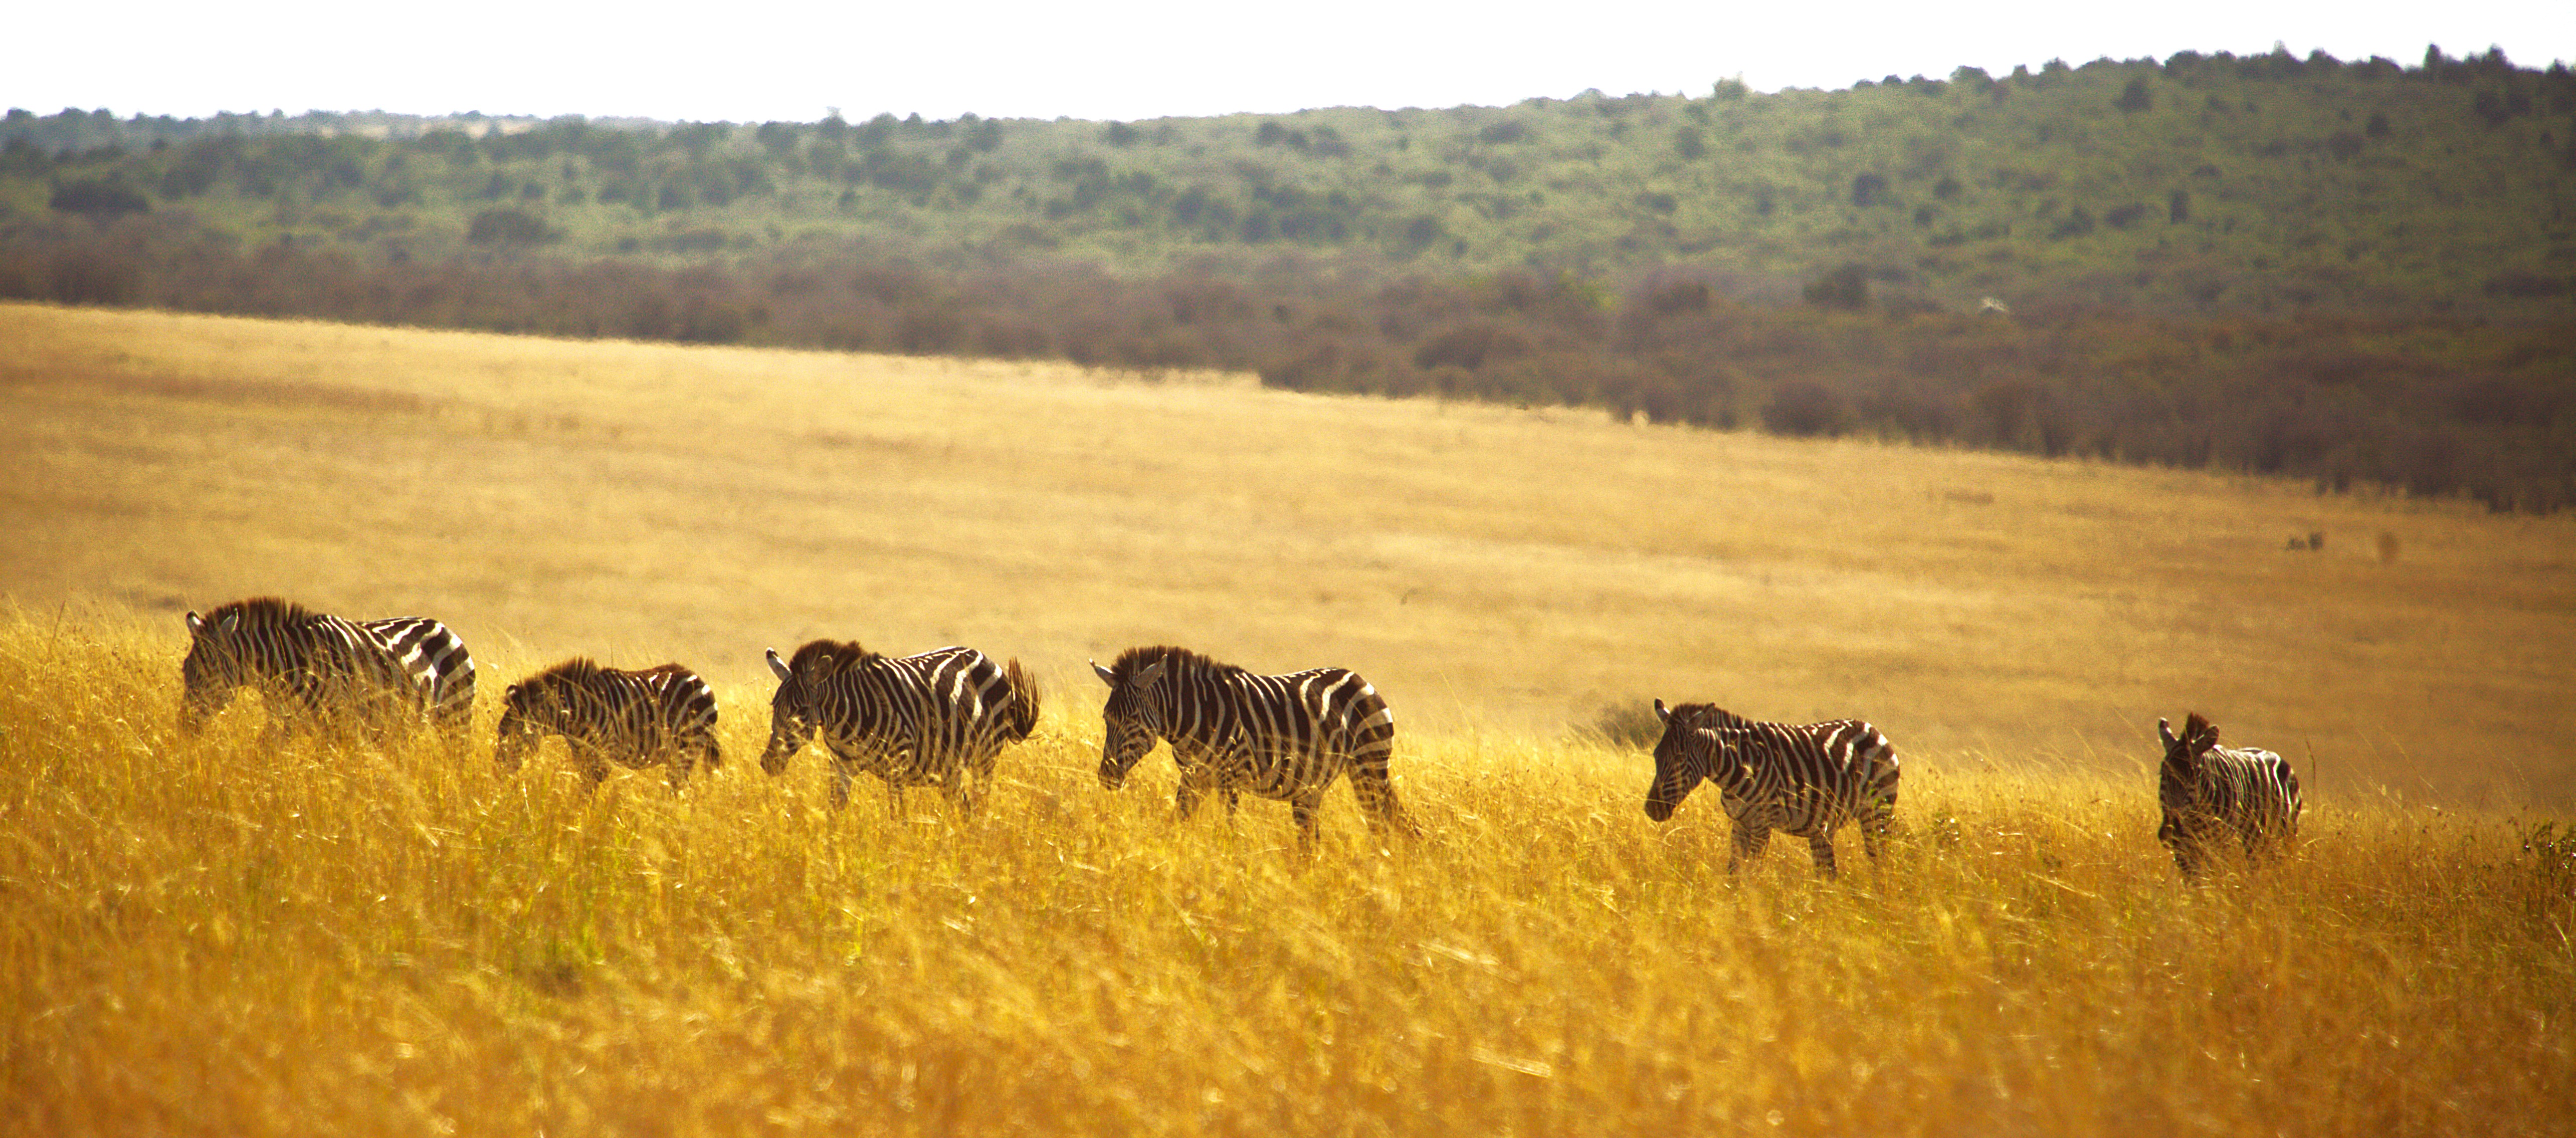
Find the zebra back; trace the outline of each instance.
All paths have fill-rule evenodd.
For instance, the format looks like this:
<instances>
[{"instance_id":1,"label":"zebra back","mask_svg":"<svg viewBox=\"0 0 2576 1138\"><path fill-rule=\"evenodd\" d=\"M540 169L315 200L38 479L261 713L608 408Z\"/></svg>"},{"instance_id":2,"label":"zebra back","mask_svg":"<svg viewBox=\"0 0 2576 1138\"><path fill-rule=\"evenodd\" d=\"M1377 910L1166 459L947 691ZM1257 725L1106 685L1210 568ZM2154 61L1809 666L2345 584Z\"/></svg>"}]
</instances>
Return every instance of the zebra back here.
<instances>
[{"instance_id":1,"label":"zebra back","mask_svg":"<svg viewBox=\"0 0 2576 1138\"><path fill-rule=\"evenodd\" d=\"M470 723L475 692L476 666L462 641L444 624L432 618L412 616L369 621L359 625L382 641L416 686L421 687L431 720L443 729L459 729Z\"/></svg>"}]
</instances>

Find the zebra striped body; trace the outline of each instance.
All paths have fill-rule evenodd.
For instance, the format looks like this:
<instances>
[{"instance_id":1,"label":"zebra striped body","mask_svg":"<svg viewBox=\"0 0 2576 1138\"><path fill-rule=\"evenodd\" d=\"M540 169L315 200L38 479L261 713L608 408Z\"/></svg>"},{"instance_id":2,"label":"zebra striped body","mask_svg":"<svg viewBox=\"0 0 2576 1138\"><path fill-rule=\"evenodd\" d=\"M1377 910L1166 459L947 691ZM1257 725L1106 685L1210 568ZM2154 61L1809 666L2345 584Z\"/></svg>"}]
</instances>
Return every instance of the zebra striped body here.
<instances>
[{"instance_id":1,"label":"zebra striped body","mask_svg":"<svg viewBox=\"0 0 2576 1138\"><path fill-rule=\"evenodd\" d=\"M2159 719L2159 733L2166 749L2158 780L2162 819L2157 838L2170 848L2185 879L2197 879L2209 842L2234 837L2250 862L2260 861L2274 843L2294 840L2302 803L2298 780L2286 759L2269 751L2218 746L2218 728L2196 712L2188 716L2184 733L2177 738L2166 720Z\"/></svg>"},{"instance_id":2,"label":"zebra striped body","mask_svg":"<svg viewBox=\"0 0 2576 1138\"><path fill-rule=\"evenodd\" d=\"M1347 669L1321 668L1284 675L1257 675L1176 647L1152 647L1127 650L1110 667L1092 666L1112 691L1104 710L1105 733L1100 778L1113 791L1159 740L1169 742L1181 774L1175 803L1181 818L1189 817L1203 793L1220 790L1231 804L1239 791L1291 803L1302 849L1310 851L1316 836L1316 812L1328 787L1346 772L1373 833L1416 831L1399 804L1387 771L1395 734L1390 709L1370 684Z\"/></svg>"},{"instance_id":3,"label":"zebra striped body","mask_svg":"<svg viewBox=\"0 0 2576 1138\"><path fill-rule=\"evenodd\" d=\"M308 719L350 716L378 731L401 719L426 715L439 729L458 729L470 721L475 675L472 659L459 639L439 621L414 616L355 623L274 598L264 597L222 604L203 617L191 611L186 618L193 642L183 665L182 732L192 733L224 707L239 687L258 687L272 699L273 714L287 710L281 701L290 701Z\"/></svg>"},{"instance_id":4,"label":"zebra striped body","mask_svg":"<svg viewBox=\"0 0 2576 1138\"><path fill-rule=\"evenodd\" d=\"M1031 735L1040 713L1039 693L1015 659L1002 666L972 648L947 647L904 658L889 658L852 644L815 640L784 661L772 650L766 656L780 682L773 699L773 727L761 764L769 774L783 773L791 756L812 738L834 756L833 806L845 806L854 770L875 774L888 784L890 809L898 812L905 787L932 784L969 812L991 780L998 751Z\"/></svg>"},{"instance_id":5,"label":"zebra striped body","mask_svg":"<svg viewBox=\"0 0 2576 1138\"><path fill-rule=\"evenodd\" d=\"M1831 877L1836 871L1832 834L1847 821L1862 827L1865 852L1874 859L1879 841L1891 823L1899 789L1899 760L1887 738L1869 723L1845 719L1801 726L1749 721L1702 703L1666 709L1660 700L1654 705L1666 728L1655 749L1656 775L1644 805L1650 819L1666 821L1701 779L1713 781L1721 791L1721 806L1735 823L1728 870L1763 852L1774 829L1807 839L1818 873Z\"/></svg>"},{"instance_id":6,"label":"zebra striped body","mask_svg":"<svg viewBox=\"0 0 2576 1138\"><path fill-rule=\"evenodd\" d=\"M508 688L495 747L495 760L505 772L518 771L526 754L549 736L562 736L594 787L606 779L610 759L635 770L668 762L673 790L682 788L693 766L701 762L711 771L721 768L722 753L714 732L718 715L717 702L708 684L692 670L674 663L637 671L607 668L585 658L576 657Z\"/></svg>"}]
</instances>

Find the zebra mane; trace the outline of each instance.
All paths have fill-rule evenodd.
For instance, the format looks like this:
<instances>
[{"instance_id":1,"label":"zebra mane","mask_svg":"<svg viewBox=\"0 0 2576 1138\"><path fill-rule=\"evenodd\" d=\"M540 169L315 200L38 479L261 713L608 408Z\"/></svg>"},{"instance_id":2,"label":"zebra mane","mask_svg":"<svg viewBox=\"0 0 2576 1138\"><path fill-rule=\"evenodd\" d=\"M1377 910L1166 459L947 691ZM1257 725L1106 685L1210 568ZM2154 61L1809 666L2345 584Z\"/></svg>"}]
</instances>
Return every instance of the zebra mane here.
<instances>
[{"instance_id":1,"label":"zebra mane","mask_svg":"<svg viewBox=\"0 0 2576 1138\"><path fill-rule=\"evenodd\" d=\"M226 603L209 610L204 619L210 625L219 625L236 618L245 626L265 626L304 622L319 615L295 603L273 596L261 596Z\"/></svg>"},{"instance_id":2,"label":"zebra mane","mask_svg":"<svg viewBox=\"0 0 2576 1138\"><path fill-rule=\"evenodd\" d=\"M880 654L867 650L855 641L839 642L817 638L798 648L787 662L791 673L801 675L817 672L824 674L836 674L883 658Z\"/></svg>"},{"instance_id":3,"label":"zebra mane","mask_svg":"<svg viewBox=\"0 0 2576 1138\"><path fill-rule=\"evenodd\" d=\"M1705 727L1715 729L1744 727L1754 722L1709 703L1687 703L1675 705L1667 710L1671 720L1691 728Z\"/></svg>"},{"instance_id":4,"label":"zebra mane","mask_svg":"<svg viewBox=\"0 0 2576 1138\"><path fill-rule=\"evenodd\" d=\"M2181 737L2187 741L2196 740L2205 734L2214 744L2218 736L2218 728L2199 713L2193 712L2188 715L2184 732Z\"/></svg>"},{"instance_id":5,"label":"zebra mane","mask_svg":"<svg viewBox=\"0 0 2576 1138\"><path fill-rule=\"evenodd\" d=\"M1180 647L1164 645L1131 648L1121 653L1110 666L1110 671L1121 683L1131 677L1136 670L1160 660L1173 665L1195 665L1197 670L1219 673L1242 673L1246 669L1216 661L1202 654Z\"/></svg>"},{"instance_id":6,"label":"zebra mane","mask_svg":"<svg viewBox=\"0 0 2576 1138\"><path fill-rule=\"evenodd\" d=\"M582 684L589 682L608 669L591 658L584 656L564 660L522 680L519 686L546 685L550 686L561 683Z\"/></svg>"}]
</instances>

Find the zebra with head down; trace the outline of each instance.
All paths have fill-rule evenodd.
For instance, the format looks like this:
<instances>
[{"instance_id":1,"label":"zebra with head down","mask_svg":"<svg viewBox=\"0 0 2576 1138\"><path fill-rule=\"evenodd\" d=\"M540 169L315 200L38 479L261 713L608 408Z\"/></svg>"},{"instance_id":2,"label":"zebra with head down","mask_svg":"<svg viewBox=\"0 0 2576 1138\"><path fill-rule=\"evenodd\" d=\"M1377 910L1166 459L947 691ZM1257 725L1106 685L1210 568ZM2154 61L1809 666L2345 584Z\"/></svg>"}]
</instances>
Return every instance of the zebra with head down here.
<instances>
[{"instance_id":1,"label":"zebra with head down","mask_svg":"<svg viewBox=\"0 0 2576 1138\"><path fill-rule=\"evenodd\" d=\"M874 773L888 784L890 810L899 814L906 786L939 786L963 812L971 812L993 776L995 757L1004 746L1030 737L1040 715L1040 699L1034 684L1015 659L1002 666L970 647L946 647L903 658L889 658L850 642L814 640L784 660L772 649L766 657L779 683L773 698L773 728L761 762L766 772L779 775L808 740L818 741L833 758L832 806L846 805L853 772Z\"/></svg>"},{"instance_id":2,"label":"zebra with head down","mask_svg":"<svg viewBox=\"0 0 2576 1138\"><path fill-rule=\"evenodd\" d=\"M518 771L527 753L549 736L563 737L594 788L606 779L611 759L634 770L667 762L672 790L681 790L694 766L701 763L711 772L721 768L723 757L715 732L719 710L712 689L696 672L675 663L634 671L608 668L586 658L575 658L556 665L507 688L495 749L495 761L505 773Z\"/></svg>"},{"instance_id":3,"label":"zebra with head down","mask_svg":"<svg viewBox=\"0 0 2576 1138\"><path fill-rule=\"evenodd\" d=\"M441 622L420 616L357 622L313 611L276 597L257 597L218 606L202 616L192 611L185 616L192 643L182 665L183 690L179 727L192 735L243 687L261 689L277 722L352 719L378 734L396 722L424 717L441 730L457 730L470 720L475 680L474 663L461 641Z\"/></svg>"},{"instance_id":4,"label":"zebra with head down","mask_svg":"<svg viewBox=\"0 0 2576 1138\"><path fill-rule=\"evenodd\" d=\"M1686 704L1668 709L1659 699L1654 706L1666 729L1655 747L1656 775L1645 800L1645 812L1657 822L1669 819L1689 792L1703 779L1718 785L1722 807L1734 824L1728 871L1763 852L1774 829L1807 839L1818 874L1834 877L1837 870L1832 844L1833 833L1846 822L1860 823L1866 853L1875 860L1879 841L1891 824L1899 786L1899 760L1887 738L1870 724L1852 719L1795 726L1751 721L1707 704Z\"/></svg>"}]
</instances>

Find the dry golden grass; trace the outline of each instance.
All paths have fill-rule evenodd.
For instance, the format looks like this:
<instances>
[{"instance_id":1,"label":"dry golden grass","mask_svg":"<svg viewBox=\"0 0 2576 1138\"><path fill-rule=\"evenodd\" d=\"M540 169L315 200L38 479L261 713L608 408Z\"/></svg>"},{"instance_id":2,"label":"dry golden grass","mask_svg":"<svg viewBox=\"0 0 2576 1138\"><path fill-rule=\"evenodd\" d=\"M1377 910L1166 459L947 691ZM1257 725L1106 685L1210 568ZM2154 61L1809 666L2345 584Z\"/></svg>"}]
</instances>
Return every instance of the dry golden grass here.
<instances>
[{"instance_id":1,"label":"dry golden grass","mask_svg":"<svg viewBox=\"0 0 2576 1138\"><path fill-rule=\"evenodd\" d=\"M2258 879L2178 886L2133 784L2071 772L1923 773L1906 788L1903 836L1885 859L1817 884L1791 842L1729 882L1711 801L1696 796L1669 829L1646 823L1632 755L1463 734L1409 745L1403 785L1428 835L1387 857L1368 848L1346 791L1329 801L1323 853L1301 871L1279 806L1170 823L1168 763L1114 796L1096 785L1097 727L1073 707L1012 752L989 812L962 823L915 794L915 816L889 820L875 791L834 816L810 754L777 780L750 764L763 724L728 723L729 767L676 799L652 776L619 776L593 798L554 751L505 779L479 738L460 755L426 741L381 752L305 740L264 752L257 715L229 715L203 740L178 741L168 655L156 639L18 622L0 634L0 1126L27 1134L1451 1133L1455 1134L2563 1134L2576 1087L2576 862L2526 855L2503 823L2382 804L2316 812L2298 856Z\"/></svg>"},{"instance_id":2,"label":"dry golden grass","mask_svg":"<svg viewBox=\"0 0 2576 1138\"><path fill-rule=\"evenodd\" d=\"M113 626L138 616L177 653L181 610L268 592L355 617L421 612L448 620L501 678L583 651L627 667L677 658L722 683L762 680L761 649L826 634L901 653L956 642L1024 660L1074 698L1092 698L1083 660L1139 643L1178 642L1262 671L1338 663L1371 677L1408 727L1555 734L1613 704L1704 698L1764 719L1864 715L1917 757L2057 758L2144 778L2156 717L2206 712L2236 741L2287 753L2316 790L2515 802L2576 800L2576 518L2499 518L2449 505L2316 495L2298 485L2015 457L1614 424L1596 413L1296 396L1221 382L1140 383L1045 366L582 342L1 305L0 591L31 612L69 608ZM2283 550L2311 531L2328 535L2321 552ZM2403 551L2383 565L2380 533Z\"/></svg>"},{"instance_id":3,"label":"dry golden grass","mask_svg":"<svg viewBox=\"0 0 2576 1138\"><path fill-rule=\"evenodd\" d=\"M2521 806L2575 797L2575 525L2171 472L1637 427L1587 414L1293 397L1207 377L1153 384L1054 368L595 344L0 305L0 588L18 612L0 619L0 1128L19 1133L2031 1133L2565 1133L2576 1093L2576 861L2520 848ZM718 683L732 765L676 800L650 772L584 796L555 748L509 779L490 769L491 700L462 744L266 743L255 707L175 738L179 611L266 591L360 617L422 611L457 625L498 684L562 655L692 663ZM1367 847L1346 790L1331 797L1320 858L1300 869L1282 806L1171 824L1165 760L1117 795L1097 787L1098 701L1082 657L1167 639L1262 669L1341 663L1366 672L1399 711L1398 784L1429 834L1388 857ZM989 812L961 822L924 794L892 820L873 786L835 816L810 753L782 780L756 771L767 683L758 652L818 634L904 651L957 641L1026 660L1052 681L1039 738L1006 753ZM1896 852L1820 885L1793 841L1729 882L1713 800L1696 795L1668 828L1644 820L1645 758L1568 735L1604 704L1710 698L1759 716L1867 715L1908 757ZM2301 852L2276 872L2185 889L2153 840L2152 721L2190 708L2293 758L2313 790Z\"/></svg>"}]
</instances>

